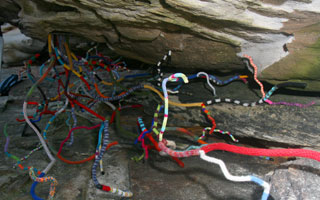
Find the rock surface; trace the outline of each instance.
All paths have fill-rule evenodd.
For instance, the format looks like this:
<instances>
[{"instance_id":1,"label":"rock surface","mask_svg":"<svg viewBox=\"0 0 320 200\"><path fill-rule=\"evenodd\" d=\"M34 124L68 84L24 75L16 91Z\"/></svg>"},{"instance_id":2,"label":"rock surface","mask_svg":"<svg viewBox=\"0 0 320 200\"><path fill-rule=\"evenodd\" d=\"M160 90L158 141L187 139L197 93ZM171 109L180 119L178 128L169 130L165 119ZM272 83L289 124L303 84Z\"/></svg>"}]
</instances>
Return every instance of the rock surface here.
<instances>
[{"instance_id":1,"label":"rock surface","mask_svg":"<svg viewBox=\"0 0 320 200\"><path fill-rule=\"evenodd\" d=\"M44 48L45 44L44 42L39 40L28 37L20 32L20 30L16 27L8 25L6 25L2 27L3 33L4 31L3 38L4 42L3 59L3 63L6 65L22 64L23 62L38 53Z\"/></svg>"},{"instance_id":2,"label":"rock surface","mask_svg":"<svg viewBox=\"0 0 320 200\"><path fill-rule=\"evenodd\" d=\"M272 186L271 188L271 192L274 198L280 200L285 200L291 199L289 200L301 199L316 200L320 198L320 192L317 186L320 182L319 174L320 172L320 166L318 162L306 159L298 159L298 160L287 162L282 164L276 169L274 171L271 177L271 181L270 182Z\"/></svg>"},{"instance_id":3,"label":"rock surface","mask_svg":"<svg viewBox=\"0 0 320 200\"><path fill-rule=\"evenodd\" d=\"M5 0L0 6L0 22L4 21L18 24L24 33L31 37L45 40L48 33L56 31L69 32L98 42L105 43L119 54L149 63L155 63L169 50L173 51L172 66L183 68L214 70L212 69L231 70L244 68L240 58L244 53L252 56L259 69L260 77L272 82L290 80L303 80L309 83L308 90L319 90L319 54L320 28L319 24L320 16L320 0L284 0L280 1L268 0L241 0L237 1L207 0L113 0L104 1L90 0L73 1L69 0L23 0L19 1Z\"/></svg>"}]
</instances>

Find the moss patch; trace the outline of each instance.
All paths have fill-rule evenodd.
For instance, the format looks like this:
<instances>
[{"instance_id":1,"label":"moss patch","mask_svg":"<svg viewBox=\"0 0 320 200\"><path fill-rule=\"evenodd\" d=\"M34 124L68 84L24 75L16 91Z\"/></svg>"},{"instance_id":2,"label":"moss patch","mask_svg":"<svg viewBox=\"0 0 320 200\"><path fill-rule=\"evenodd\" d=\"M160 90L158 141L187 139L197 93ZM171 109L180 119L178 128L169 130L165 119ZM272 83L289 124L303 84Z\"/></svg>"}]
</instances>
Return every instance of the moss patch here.
<instances>
[{"instance_id":1,"label":"moss patch","mask_svg":"<svg viewBox=\"0 0 320 200\"><path fill-rule=\"evenodd\" d=\"M286 57L280 61L265 69L260 75L261 79L274 83L280 81L297 80L301 82L307 82L309 83L306 90L315 91L320 91L320 27L320 23L307 27L303 30L295 34L295 39L292 44L289 44L289 48L290 54Z\"/></svg>"}]
</instances>

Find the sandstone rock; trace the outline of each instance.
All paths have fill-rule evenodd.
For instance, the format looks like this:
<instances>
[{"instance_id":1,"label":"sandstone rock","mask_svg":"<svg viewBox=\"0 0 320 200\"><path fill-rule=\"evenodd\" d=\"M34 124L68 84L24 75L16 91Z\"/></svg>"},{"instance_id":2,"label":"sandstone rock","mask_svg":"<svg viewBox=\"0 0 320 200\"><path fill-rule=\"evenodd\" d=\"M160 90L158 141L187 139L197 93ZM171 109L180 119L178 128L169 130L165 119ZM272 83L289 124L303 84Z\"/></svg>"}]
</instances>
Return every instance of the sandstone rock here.
<instances>
[{"instance_id":1,"label":"sandstone rock","mask_svg":"<svg viewBox=\"0 0 320 200\"><path fill-rule=\"evenodd\" d=\"M13 19L18 19L19 25L24 33L31 37L45 40L48 33L55 31L69 32L98 42L105 43L119 54L149 63L156 63L168 49L173 51L173 66L182 68L231 70L244 68L240 58L244 54L251 55L258 66L260 77L270 81L279 80L283 81L304 79L310 83L308 89L319 90L318 77L314 72L319 64L317 58L319 54L319 38L320 2L316 0L283 0L279 1L271 0L241 0L237 1L207 0L138 0L110 0L106 1L88 0L75 1L67 0L46 0L42 1L34 0L13 1L7 0L0 7L1 11L9 8L13 11L0 13L0 21L9 21Z\"/></svg>"},{"instance_id":2,"label":"sandstone rock","mask_svg":"<svg viewBox=\"0 0 320 200\"><path fill-rule=\"evenodd\" d=\"M293 200L298 199L302 199L315 200L320 198L320 191L318 186L320 182L319 173L320 166L318 162L312 160L306 159L300 159L298 160L292 161L284 163L277 168L273 173L271 177L271 195L276 199L282 200L287 199Z\"/></svg>"},{"instance_id":3,"label":"sandstone rock","mask_svg":"<svg viewBox=\"0 0 320 200\"><path fill-rule=\"evenodd\" d=\"M13 64L22 63L23 61L28 59L36 53L38 53L44 48L45 44L45 43L39 40L28 37L21 33L19 29L15 27L9 26L11 25L7 25L3 28L4 30L3 38L4 42L3 60L4 64L9 65Z\"/></svg>"}]
</instances>

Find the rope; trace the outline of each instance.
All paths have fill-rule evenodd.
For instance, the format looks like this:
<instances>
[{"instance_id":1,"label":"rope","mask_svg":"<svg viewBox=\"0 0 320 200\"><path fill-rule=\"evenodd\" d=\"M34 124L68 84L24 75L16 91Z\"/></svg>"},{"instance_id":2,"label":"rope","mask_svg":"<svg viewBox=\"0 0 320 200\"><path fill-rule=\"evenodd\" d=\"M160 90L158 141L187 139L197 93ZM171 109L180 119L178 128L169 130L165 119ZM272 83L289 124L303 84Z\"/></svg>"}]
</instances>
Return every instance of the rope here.
<instances>
[{"instance_id":1,"label":"rope","mask_svg":"<svg viewBox=\"0 0 320 200\"><path fill-rule=\"evenodd\" d=\"M220 168L226 178L227 179L234 182L254 182L258 184L264 188L263 194L261 198L261 200L267 200L269 196L270 189L270 185L266 182L261 179L254 176L237 176L231 175L226 167L225 163L222 160L207 156L204 151L200 150L199 152L200 154L200 158L208 162L210 162L219 165Z\"/></svg>"},{"instance_id":2,"label":"rope","mask_svg":"<svg viewBox=\"0 0 320 200\"><path fill-rule=\"evenodd\" d=\"M37 177L35 174L33 167L31 167L29 171L29 175L34 182L51 182L50 187L50 189L48 199L51 200L52 200L55 194L55 190L56 186L58 183L55 178L51 177L52 176L48 177Z\"/></svg>"},{"instance_id":3,"label":"rope","mask_svg":"<svg viewBox=\"0 0 320 200\"><path fill-rule=\"evenodd\" d=\"M159 140L161 143L163 136L167 123L168 117L168 112L169 102L168 95L166 87L166 84L168 81L175 82L179 79L176 79L180 77L183 79L184 83L188 83L188 79L187 78L184 74L180 73L177 73L170 76L170 77L163 80L162 84L162 88L164 95L164 118L162 124L162 125L159 136Z\"/></svg>"},{"instance_id":4,"label":"rope","mask_svg":"<svg viewBox=\"0 0 320 200\"><path fill-rule=\"evenodd\" d=\"M124 197L131 197L133 196L132 192L129 192L123 191L119 189L104 185L100 184L96 176L96 169L98 165L104 154L106 148L109 141L108 123L107 119L105 122L104 120L104 133L103 144L101 150L94 163L92 167L92 178L96 188L109 192L116 194L119 196Z\"/></svg>"},{"instance_id":5,"label":"rope","mask_svg":"<svg viewBox=\"0 0 320 200\"><path fill-rule=\"evenodd\" d=\"M244 55L242 56L249 60L249 63L252 68L254 68L254 79L259 86L260 86L260 91L262 96L262 100L265 96L265 94L263 84L258 80L257 76L258 68L254 63L251 57L247 55Z\"/></svg>"},{"instance_id":6,"label":"rope","mask_svg":"<svg viewBox=\"0 0 320 200\"><path fill-rule=\"evenodd\" d=\"M198 74L197 72L197 77L199 77L201 75L205 75L207 82L207 83L212 90L213 92L213 96L216 96L216 92L215 88L211 85L210 80L209 82L210 79L208 74L204 72L199 72Z\"/></svg>"}]
</instances>

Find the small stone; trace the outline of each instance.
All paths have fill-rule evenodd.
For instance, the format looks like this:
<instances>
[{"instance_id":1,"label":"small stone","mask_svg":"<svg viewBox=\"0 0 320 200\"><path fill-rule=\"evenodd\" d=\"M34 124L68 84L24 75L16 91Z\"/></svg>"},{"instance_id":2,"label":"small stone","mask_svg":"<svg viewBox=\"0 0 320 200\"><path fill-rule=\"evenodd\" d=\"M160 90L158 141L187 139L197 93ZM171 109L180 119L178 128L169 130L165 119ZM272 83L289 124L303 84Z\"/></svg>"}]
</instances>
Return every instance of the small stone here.
<instances>
[{"instance_id":1,"label":"small stone","mask_svg":"<svg viewBox=\"0 0 320 200\"><path fill-rule=\"evenodd\" d=\"M1 96L0 99L0 112L3 112L5 110L8 100L8 96Z\"/></svg>"}]
</instances>

